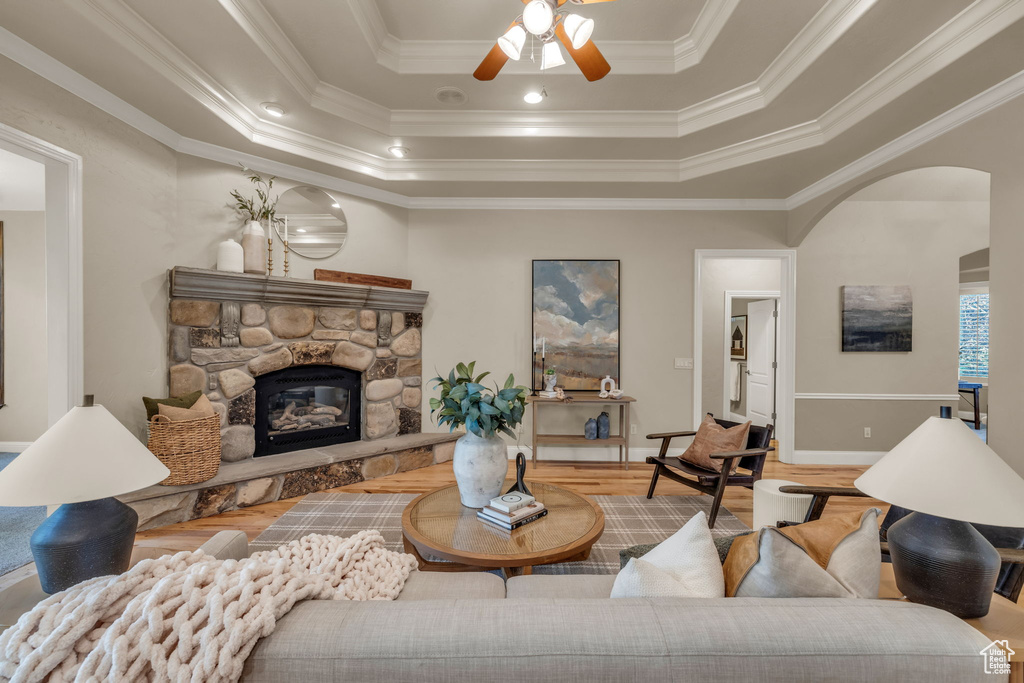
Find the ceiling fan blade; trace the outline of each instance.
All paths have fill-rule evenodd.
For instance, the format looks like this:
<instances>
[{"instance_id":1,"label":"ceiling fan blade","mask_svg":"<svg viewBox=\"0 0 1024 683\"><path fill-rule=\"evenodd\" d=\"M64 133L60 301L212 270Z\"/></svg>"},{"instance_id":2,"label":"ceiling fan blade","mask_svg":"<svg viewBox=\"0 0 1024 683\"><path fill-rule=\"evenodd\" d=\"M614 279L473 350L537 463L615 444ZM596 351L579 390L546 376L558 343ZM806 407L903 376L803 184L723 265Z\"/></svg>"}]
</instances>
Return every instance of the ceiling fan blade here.
<instances>
[{"instance_id":1,"label":"ceiling fan blade","mask_svg":"<svg viewBox=\"0 0 1024 683\"><path fill-rule=\"evenodd\" d=\"M578 50L574 49L561 23L559 23L555 30L559 39L588 81L600 80L610 72L611 67L593 41L589 41Z\"/></svg>"},{"instance_id":2,"label":"ceiling fan blade","mask_svg":"<svg viewBox=\"0 0 1024 683\"><path fill-rule=\"evenodd\" d=\"M472 75L478 80L485 81L494 80L509 58L496 43Z\"/></svg>"}]
</instances>

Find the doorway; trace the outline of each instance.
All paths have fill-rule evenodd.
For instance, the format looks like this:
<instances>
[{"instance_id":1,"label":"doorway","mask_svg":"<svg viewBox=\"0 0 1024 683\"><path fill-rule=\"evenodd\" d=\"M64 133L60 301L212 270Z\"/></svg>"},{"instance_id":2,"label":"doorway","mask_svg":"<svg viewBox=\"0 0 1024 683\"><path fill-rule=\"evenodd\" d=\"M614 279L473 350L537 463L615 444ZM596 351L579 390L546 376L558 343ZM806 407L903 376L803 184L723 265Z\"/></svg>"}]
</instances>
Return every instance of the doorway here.
<instances>
[{"instance_id":1,"label":"doorway","mask_svg":"<svg viewBox=\"0 0 1024 683\"><path fill-rule=\"evenodd\" d=\"M745 414L744 420L774 424L779 447L778 455L782 462L792 462L794 445L795 329L795 294L796 252L791 250L696 250L695 256L693 424L698 425L707 412L730 419ZM732 353L733 303L747 306L743 353ZM732 401L737 378L732 374L740 360L744 361L737 402ZM751 341L750 302L764 302L754 307L756 323L755 339ZM750 416L752 395L757 419ZM750 371L752 361L754 376L745 374Z\"/></svg>"},{"instance_id":2,"label":"doorway","mask_svg":"<svg viewBox=\"0 0 1024 683\"><path fill-rule=\"evenodd\" d=\"M778 291L725 291L725 309L730 314L723 317L726 324L725 365L722 415L731 421L742 422L749 420L755 425L764 426L777 420L778 322Z\"/></svg>"}]
</instances>

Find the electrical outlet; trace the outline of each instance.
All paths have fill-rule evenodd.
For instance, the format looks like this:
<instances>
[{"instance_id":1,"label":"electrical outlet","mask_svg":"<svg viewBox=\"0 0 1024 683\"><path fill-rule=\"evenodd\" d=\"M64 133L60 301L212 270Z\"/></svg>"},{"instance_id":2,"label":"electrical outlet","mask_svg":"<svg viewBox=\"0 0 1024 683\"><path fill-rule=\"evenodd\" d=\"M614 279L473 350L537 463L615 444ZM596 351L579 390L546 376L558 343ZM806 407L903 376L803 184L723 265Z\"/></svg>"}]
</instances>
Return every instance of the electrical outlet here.
<instances>
[{"instance_id":1,"label":"electrical outlet","mask_svg":"<svg viewBox=\"0 0 1024 683\"><path fill-rule=\"evenodd\" d=\"M694 369L694 362L692 358L675 358L674 363L674 369L687 369L691 370Z\"/></svg>"},{"instance_id":2,"label":"electrical outlet","mask_svg":"<svg viewBox=\"0 0 1024 683\"><path fill-rule=\"evenodd\" d=\"M871 438L871 428L869 427L865 427L864 430L864 438Z\"/></svg>"},{"instance_id":3,"label":"electrical outlet","mask_svg":"<svg viewBox=\"0 0 1024 683\"><path fill-rule=\"evenodd\" d=\"M637 425L633 424L631 425L630 426L630 433L634 435L638 433L637 429Z\"/></svg>"}]
</instances>

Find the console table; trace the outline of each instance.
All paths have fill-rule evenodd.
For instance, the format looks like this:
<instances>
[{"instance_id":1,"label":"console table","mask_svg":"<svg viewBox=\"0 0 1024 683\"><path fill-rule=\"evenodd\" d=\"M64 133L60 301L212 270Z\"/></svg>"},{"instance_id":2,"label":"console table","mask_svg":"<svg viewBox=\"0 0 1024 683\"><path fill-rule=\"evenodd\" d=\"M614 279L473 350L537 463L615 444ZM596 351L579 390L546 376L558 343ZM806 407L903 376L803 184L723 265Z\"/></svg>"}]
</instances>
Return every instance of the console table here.
<instances>
[{"instance_id":1,"label":"console table","mask_svg":"<svg viewBox=\"0 0 1024 683\"><path fill-rule=\"evenodd\" d=\"M536 465L538 449L542 445L601 446L618 445L620 463L624 462L626 471L629 467L630 405L637 399L624 395L620 399L602 398L595 393L579 392L566 392L566 397L572 400L564 400L533 395L527 397L527 403L532 406L532 434L533 464ZM598 404L613 405L618 404L619 410L618 434L611 434L608 439L588 439L582 434L538 434L538 415L540 407L549 406L570 406L583 404Z\"/></svg>"}]
</instances>

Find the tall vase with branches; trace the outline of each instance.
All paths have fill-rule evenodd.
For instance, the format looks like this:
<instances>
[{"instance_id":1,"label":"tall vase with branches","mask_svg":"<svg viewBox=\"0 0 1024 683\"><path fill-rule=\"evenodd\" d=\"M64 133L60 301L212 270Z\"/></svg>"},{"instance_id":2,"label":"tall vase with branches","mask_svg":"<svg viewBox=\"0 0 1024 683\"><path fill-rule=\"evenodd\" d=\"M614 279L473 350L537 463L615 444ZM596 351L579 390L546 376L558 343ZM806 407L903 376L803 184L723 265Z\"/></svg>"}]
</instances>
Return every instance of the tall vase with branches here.
<instances>
[{"instance_id":1,"label":"tall vase with branches","mask_svg":"<svg viewBox=\"0 0 1024 683\"><path fill-rule=\"evenodd\" d=\"M234 201L234 209L245 222L242 235L242 246L244 254L244 273L267 274L268 260L268 234L262 225L266 221L266 230L271 231L276 217L277 196L271 196L276 176L264 176L240 164L242 172L254 186L256 196L244 197L240 191L234 189L230 194Z\"/></svg>"}]
</instances>

